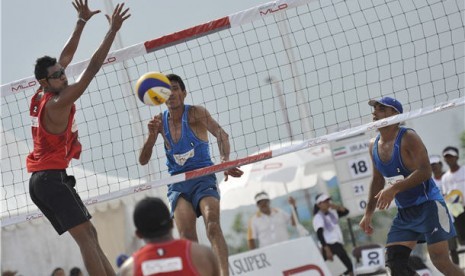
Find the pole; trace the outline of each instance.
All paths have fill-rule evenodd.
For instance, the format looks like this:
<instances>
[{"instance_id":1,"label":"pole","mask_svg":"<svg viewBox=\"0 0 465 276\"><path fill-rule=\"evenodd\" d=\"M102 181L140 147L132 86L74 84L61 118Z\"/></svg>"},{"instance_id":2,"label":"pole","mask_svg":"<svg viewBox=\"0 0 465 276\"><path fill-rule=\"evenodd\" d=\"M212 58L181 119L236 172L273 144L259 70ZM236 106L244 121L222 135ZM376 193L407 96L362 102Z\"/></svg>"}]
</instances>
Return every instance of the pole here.
<instances>
[{"instance_id":1,"label":"pole","mask_svg":"<svg viewBox=\"0 0 465 276\"><path fill-rule=\"evenodd\" d=\"M136 135L136 136L143 137L143 132L141 124L137 123L142 121L140 114L137 110L137 102L133 92L134 92L129 80L130 79L129 74L127 70L128 66L126 61L123 61L122 64L123 70L118 70L121 79L124 87L123 90L127 93L128 99L128 104L130 108L129 116L131 121L131 125ZM121 36L121 32L117 32L113 45L116 49L120 49L124 48ZM114 9L113 0L108 1L104 1L105 10L108 15L112 14ZM151 170L158 172L154 166L152 169L153 163L150 167L150 165L144 166L145 171L147 175L146 179L148 183L152 180L150 178ZM143 142L136 141L135 144L141 149Z\"/></svg>"},{"instance_id":2,"label":"pole","mask_svg":"<svg viewBox=\"0 0 465 276\"><path fill-rule=\"evenodd\" d=\"M295 207L291 205L291 209L292 215L295 225L297 232L298 233L300 237L308 236L309 234L308 230L300 223L296 209L293 208ZM287 196L290 197L290 194L288 190L287 184L288 183L284 182L283 183L285 190Z\"/></svg>"},{"instance_id":3,"label":"pole","mask_svg":"<svg viewBox=\"0 0 465 276\"><path fill-rule=\"evenodd\" d=\"M281 19L278 22L278 29L281 35L283 42L286 54L290 64L291 73L293 77L294 86L294 90L296 97L296 101L299 112L301 125L304 139L313 138L314 136L313 129L312 131L313 123L311 117L311 111L308 103L304 96L297 66L296 65L294 52L292 48L292 44L290 38L290 33L287 18L287 14L284 12L277 14L277 17Z\"/></svg>"},{"instance_id":4,"label":"pole","mask_svg":"<svg viewBox=\"0 0 465 276\"><path fill-rule=\"evenodd\" d=\"M354 249L356 246L356 242L352 227L352 223L350 218L347 218L349 230L350 235L353 247Z\"/></svg>"},{"instance_id":5,"label":"pole","mask_svg":"<svg viewBox=\"0 0 465 276\"><path fill-rule=\"evenodd\" d=\"M294 140L290 123L287 110L287 107L283 93L278 81L272 76L270 76L267 80L266 78L267 83L271 84L275 88L277 96L279 101L281 113L282 113L283 117L290 140L292 141Z\"/></svg>"}]
</instances>

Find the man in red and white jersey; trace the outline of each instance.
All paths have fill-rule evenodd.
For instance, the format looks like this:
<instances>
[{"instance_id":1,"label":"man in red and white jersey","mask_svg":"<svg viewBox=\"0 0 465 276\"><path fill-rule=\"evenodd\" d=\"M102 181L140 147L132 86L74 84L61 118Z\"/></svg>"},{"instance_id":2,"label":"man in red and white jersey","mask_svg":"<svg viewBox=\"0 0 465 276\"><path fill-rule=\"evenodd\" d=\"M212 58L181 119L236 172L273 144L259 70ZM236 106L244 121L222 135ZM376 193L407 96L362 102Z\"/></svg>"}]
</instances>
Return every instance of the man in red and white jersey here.
<instances>
[{"instance_id":1,"label":"man in red and white jersey","mask_svg":"<svg viewBox=\"0 0 465 276\"><path fill-rule=\"evenodd\" d=\"M118 275L125 276L145 276L156 275L177 276L190 275L215 276L219 275L219 265L217 259L210 248L196 243L186 239L174 239L172 235L173 221L167 206L160 198L148 197L139 202L136 206L134 211L133 218L136 229L136 236L144 240L146 244L132 255L129 259L124 262Z\"/></svg>"},{"instance_id":2,"label":"man in red and white jersey","mask_svg":"<svg viewBox=\"0 0 465 276\"><path fill-rule=\"evenodd\" d=\"M81 152L81 145L78 139L78 133L74 118L76 108L74 103L84 92L101 67L108 53L118 31L129 16L128 9L123 10L124 4L118 4L111 17L106 16L110 24L109 29L101 44L91 58L88 66L74 84L68 85L65 69L71 62L78 45L84 27L87 21L100 11L91 11L87 4L87 0L76 0L72 3L78 14L76 26L70 38L64 47L58 61L54 58L46 56L37 59L35 67L35 76L41 86L32 98L30 108L34 149L27 157L26 163L28 172L32 173L29 184L29 189L32 200L49 220L55 229L60 235L68 231L79 246L87 271L91 275L114 275L114 271L98 243L96 230L90 221L91 216L74 188L75 184L75 177L67 175L66 170L72 158L78 159Z\"/></svg>"}]
</instances>

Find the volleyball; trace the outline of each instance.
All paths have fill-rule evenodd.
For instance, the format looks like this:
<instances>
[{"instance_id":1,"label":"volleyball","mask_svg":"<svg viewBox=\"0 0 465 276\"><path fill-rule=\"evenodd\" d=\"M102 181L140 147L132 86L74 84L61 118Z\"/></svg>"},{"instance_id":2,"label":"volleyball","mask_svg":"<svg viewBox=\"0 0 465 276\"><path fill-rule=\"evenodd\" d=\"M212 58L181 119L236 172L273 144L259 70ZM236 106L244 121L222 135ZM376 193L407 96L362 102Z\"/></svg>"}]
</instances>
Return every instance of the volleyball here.
<instances>
[{"instance_id":1,"label":"volleyball","mask_svg":"<svg viewBox=\"0 0 465 276\"><path fill-rule=\"evenodd\" d=\"M141 76L137 81L135 90L139 99L145 104L150 105L160 105L164 103L169 97L171 93L171 87L169 79L163 74L159 72L150 72Z\"/></svg>"},{"instance_id":2,"label":"volleyball","mask_svg":"<svg viewBox=\"0 0 465 276\"><path fill-rule=\"evenodd\" d=\"M453 204L457 203L462 204L463 202L463 195L461 191L456 189L451 191L445 196L445 200L449 203Z\"/></svg>"},{"instance_id":3,"label":"volleyball","mask_svg":"<svg viewBox=\"0 0 465 276\"><path fill-rule=\"evenodd\" d=\"M464 213L463 199L463 195L461 191L459 190L451 190L445 197L446 203L449 210L451 214L455 217L459 216L460 214Z\"/></svg>"}]
</instances>

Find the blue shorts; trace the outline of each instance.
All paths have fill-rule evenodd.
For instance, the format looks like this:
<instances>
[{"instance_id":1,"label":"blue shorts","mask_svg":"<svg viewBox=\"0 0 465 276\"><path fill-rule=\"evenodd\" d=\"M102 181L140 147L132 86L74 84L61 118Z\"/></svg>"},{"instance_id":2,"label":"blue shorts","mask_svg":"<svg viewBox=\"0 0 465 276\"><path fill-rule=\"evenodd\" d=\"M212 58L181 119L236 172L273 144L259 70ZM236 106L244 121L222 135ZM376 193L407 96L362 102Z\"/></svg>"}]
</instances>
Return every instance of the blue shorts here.
<instances>
[{"instance_id":1,"label":"blue shorts","mask_svg":"<svg viewBox=\"0 0 465 276\"><path fill-rule=\"evenodd\" d=\"M456 235L455 229L448 210L444 202L434 201L428 201L419 205L405 208L399 208L397 215L394 219L390 230L388 234L387 244L406 241L425 241L429 244L433 244L442 241L448 240Z\"/></svg>"},{"instance_id":2,"label":"blue shorts","mask_svg":"<svg viewBox=\"0 0 465 276\"><path fill-rule=\"evenodd\" d=\"M193 208L196 213L197 217L201 216L200 208L199 204L201 199L208 196L213 196L219 200L220 196L218 191L216 175L212 174L197 178L176 183L168 185L168 189L167 196L170 203L171 214L172 218L174 215L174 211L176 207L177 201L180 196L182 197L192 204Z\"/></svg>"}]
</instances>

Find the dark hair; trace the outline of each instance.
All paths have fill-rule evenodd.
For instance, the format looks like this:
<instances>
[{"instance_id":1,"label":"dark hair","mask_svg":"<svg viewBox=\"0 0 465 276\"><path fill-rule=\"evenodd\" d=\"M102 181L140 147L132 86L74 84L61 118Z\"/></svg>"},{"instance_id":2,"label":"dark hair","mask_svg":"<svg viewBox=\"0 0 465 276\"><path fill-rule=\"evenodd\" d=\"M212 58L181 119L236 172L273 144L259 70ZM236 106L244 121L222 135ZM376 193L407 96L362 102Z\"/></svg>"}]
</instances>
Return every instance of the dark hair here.
<instances>
[{"instance_id":1,"label":"dark hair","mask_svg":"<svg viewBox=\"0 0 465 276\"><path fill-rule=\"evenodd\" d=\"M315 198L315 202L313 211L313 215L314 215L321 209L318 207L318 203L317 205L316 201L318 198L319 197L324 194L322 193L318 193L320 194L317 194Z\"/></svg>"},{"instance_id":2,"label":"dark hair","mask_svg":"<svg viewBox=\"0 0 465 276\"><path fill-rule=\"evenodd\" d=\"M175 74L169 74L165 76L171 81L169 82L174 81L176 81L179 85L182 91L183 91L187 90L185 89L185 85L181 77Z\"/></svg>"},{"instance_id":3,"label":"dark hair","mask_svg":"<svg viewBox=\"0 0 465 276\"><path fill-rule=\"evenodd\" d=\"M163 236L167 234L171 230L173 226L173 222L169 211L167 206L161 199L153 197L147 197L139 202L136 206L134 212L133 216L134 224L137 230L143 238L154 238Z\"/></svg>"},{"instance_id":4,"label":"dark hair","mask_svg":"<svg viewBox=\"0 0 465 276\"><path fill-rule=\"evenodd\" d=\"M73 267L70 271L70 276L79 276L81 274L81 270L77 267Z\"/></svg>"},{"instance_id":5,"label":"dark hair","mask_svg":"<svg viewBox=\"0 0 465 276\"><path fill-rule=\"evenodd\" d=\"M314 204L313 215L317 214L320 209L319 208L317 204L316 203Z\"/></svg>"},{"instance_id":6,"label":"dark hair","mask_svg":"<svg viewBox=\"0 0 465 276\"><path fill-rule=\"evenodd\" d=\"M34 73L37 80L45 79L48 75L48 73L47 69L52 66L54 66L57 62L56 58L53 58L49 56L45 56L38 58L36 61Z\"/></svg>"}]
</instances>

